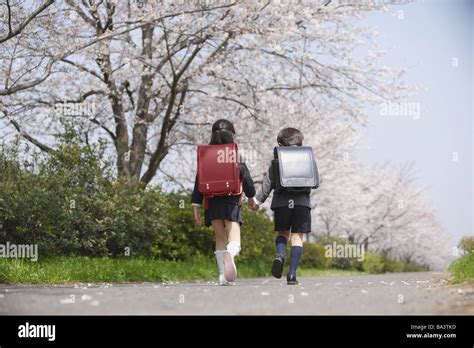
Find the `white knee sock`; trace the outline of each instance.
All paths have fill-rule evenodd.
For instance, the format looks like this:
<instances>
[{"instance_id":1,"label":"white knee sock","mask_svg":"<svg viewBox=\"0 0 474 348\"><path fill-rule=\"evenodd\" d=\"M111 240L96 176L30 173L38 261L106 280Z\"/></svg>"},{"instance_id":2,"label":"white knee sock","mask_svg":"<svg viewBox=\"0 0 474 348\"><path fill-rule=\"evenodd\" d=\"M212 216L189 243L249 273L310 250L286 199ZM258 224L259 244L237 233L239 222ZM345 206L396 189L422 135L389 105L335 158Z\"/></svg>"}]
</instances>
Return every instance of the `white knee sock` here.
<instances>
[{"instance_id":1,"label":"white knee sock","mask_svg":"<svg viewBox=\"0 0 474 348\"><path fill-rule=\"evenodd\" d=\"M241 249L240 244L241 243L234 241L232 241L227 244L227 252L228 250L233 257L234 257L238 255Z\"/></svg>"},{"instance_id":2,"label":"white knee sock","mask_svg":"<svg viewBox=\"0 0 474 348\"><path fill-rule=\"evenodd\" d=\"M215 253L215 255L219 272L219 274L223 274L224 272L224 263L223 254L225 250L216 250Z\"/></svg>"},{"instance_id":3,"label":"white knee sock","mask_svg":"<svg viewBox=\"0 0 474 348\"><path fill-rule=\"evenodd\" d=\"M219 284L225 284L228 282L225 280L224 273L225 269L224 262L224 255L225 250L216 250L215 253L216 260L218 268L219 274Z\"/></svg>"}]
</instances>

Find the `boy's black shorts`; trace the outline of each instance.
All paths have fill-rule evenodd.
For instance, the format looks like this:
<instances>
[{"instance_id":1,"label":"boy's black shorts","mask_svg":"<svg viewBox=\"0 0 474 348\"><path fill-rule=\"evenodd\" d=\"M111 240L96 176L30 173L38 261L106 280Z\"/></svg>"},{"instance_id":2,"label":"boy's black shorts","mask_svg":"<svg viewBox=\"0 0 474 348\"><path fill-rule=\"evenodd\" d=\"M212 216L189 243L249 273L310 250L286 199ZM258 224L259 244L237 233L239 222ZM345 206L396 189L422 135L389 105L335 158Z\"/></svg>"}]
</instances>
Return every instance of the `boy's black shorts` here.
<instances>
[{"instance_id":1,"label":"boy's black shorts","mask_svg":"<svg viewBox=\"0 0 474 348\"><path fill-rule=\"evenodd\" d=\"M282 207L274 208L274 217L275 231L287 231L303 233L307 233L311 232L311 208L304 206L294 206L291 210L288 206Z\"/></svg>"}]
</instances>

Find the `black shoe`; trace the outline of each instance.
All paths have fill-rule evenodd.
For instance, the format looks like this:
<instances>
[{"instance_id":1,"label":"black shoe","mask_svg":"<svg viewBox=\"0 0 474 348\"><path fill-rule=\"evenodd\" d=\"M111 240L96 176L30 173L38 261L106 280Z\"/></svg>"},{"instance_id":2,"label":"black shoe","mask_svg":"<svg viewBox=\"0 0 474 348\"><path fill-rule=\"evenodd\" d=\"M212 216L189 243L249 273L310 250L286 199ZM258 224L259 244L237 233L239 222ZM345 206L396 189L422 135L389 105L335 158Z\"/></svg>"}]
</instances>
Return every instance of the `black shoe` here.
<instances>
[{"instance_id":1,"label":"black shoe","mask_svg":"<svg viewBox=\"0 0 474 348\"><path fill-rule=\"evenodd\" d=\"M297 280L295 275L289 276L291 275L287 275L287 285L297 285L300 283Z\"/></svg>"},{"instance_id":2,"label":"black shoe","mask_svg":"<svg viewBox=\"0 0 474 348\"><path fill-rule=\"evenodd\" d=\"M281 255L277 255L273 262L271 272L274 277L279 279L282 277L282 273L284 264L284 257Z\"/></svg>"}]
</instances>

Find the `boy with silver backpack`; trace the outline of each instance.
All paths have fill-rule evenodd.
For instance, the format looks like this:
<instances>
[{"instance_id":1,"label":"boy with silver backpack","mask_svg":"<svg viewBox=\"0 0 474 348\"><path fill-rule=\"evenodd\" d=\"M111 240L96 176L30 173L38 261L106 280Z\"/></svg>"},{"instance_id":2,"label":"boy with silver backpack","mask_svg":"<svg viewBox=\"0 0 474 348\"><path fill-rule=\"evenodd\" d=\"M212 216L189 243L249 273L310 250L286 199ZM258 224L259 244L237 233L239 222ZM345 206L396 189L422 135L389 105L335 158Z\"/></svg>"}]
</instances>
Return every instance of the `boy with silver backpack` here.
<instances>
[{"instance_id":1,"label":"boy with silver backpack","mask_svg":"<svg viewBox=\"0 0 474 348\"><path fill-rule=\"evenodd\" d=\"M274 222L277 235L275 240L277 253L272 265L272 275L277 278L281 278L286 257L287 240L291 240L290 261L289 270L287 274L287 285L297 285L296 271L302 255L303 239L303 234L311 232L311 207L310 196L311 190L319 187L319 173L313 155L313 151L311 147L302 146L304 138L302 132L294 128L285 128L280 131L277 137L278 147L274 147L274 157L264 178L261 189L253 201L249 201L250 207L255 211L267 198L273 189L274 193L271 208L274 212Z\"/></svg>"}]
</instances>

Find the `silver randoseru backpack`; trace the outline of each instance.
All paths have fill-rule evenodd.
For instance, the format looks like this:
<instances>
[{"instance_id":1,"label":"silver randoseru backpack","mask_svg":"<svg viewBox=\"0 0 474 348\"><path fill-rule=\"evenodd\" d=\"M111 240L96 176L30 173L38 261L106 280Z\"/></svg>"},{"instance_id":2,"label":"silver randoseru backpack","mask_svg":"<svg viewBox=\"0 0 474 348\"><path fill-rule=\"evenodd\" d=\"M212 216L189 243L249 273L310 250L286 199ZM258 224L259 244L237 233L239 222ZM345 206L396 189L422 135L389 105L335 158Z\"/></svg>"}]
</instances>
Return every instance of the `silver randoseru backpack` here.
<instances>
[{"instance_id":1,"label":"silver randoseru backpack","mask_svg":"<svg viewBox=\"0 0 474 348\"><path fill-rule=\"evenodd\" d=\"M274 148L274 161L275 187L276 191L280 191L285 190L289 192L302 193L308 193L309 195L311 189L316 189L319 185L319 175L316 163L314 159L312 148L307 146L282 146Z\"/></svg>"}]
</instances>

